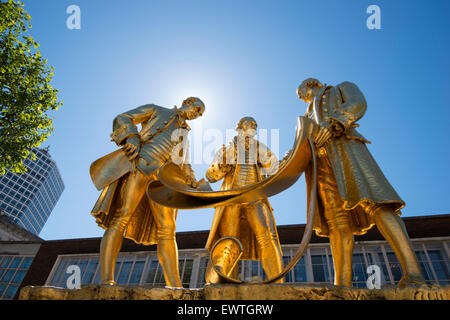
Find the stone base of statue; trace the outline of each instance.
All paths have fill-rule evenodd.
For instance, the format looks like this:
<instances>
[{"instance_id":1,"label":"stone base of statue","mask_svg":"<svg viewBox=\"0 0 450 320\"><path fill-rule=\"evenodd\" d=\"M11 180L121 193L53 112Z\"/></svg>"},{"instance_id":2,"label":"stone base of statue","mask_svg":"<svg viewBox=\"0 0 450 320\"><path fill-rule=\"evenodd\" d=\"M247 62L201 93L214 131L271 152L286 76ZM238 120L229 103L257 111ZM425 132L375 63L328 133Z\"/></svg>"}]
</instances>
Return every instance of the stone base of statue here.
<instances>
[{"instance_id":1,"label":"stone base of statue","mask_svg":"<svg viewBox=\"0 0 450 320\"><path fill-rule=\"evenodd\" d=\"M223 284L219 285L207 285L201 289L180 289L136 287L97 285L86 285L78 289L67 289L58 287L40 286L27 286L22 289L19 296L19 300L450 300L450 285L440 286L409 286L401 288L394 286L371 290L366 288L352 288L329 285L278 284L246 284L242 285Z\"/></svg>"}]
</instances>

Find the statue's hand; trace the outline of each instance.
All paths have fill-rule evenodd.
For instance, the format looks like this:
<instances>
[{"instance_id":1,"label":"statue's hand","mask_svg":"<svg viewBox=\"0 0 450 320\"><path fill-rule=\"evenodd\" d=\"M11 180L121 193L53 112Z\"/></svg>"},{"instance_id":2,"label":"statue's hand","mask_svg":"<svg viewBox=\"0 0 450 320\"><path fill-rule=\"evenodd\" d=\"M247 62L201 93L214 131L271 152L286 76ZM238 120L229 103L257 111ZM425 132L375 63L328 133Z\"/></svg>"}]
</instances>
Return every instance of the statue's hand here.
<instances>
[{"instance_id":1,"label":"statue's hand","mask_svg":"<svg viewBox=\"0 0 450 320\"><path fill-rule=\"evenodd\" d=\"M314 140L314 142L318 148L322 147L331 137L332 135L329 129L325 126L321 126Z\"/></svg>"},{"instance_id":2,"label":"statue's hand","mask_svg":"<svg viewBox=\"0 0 450 320\"><path fill-rule=\"evenodd\" d=\"M336 137L341 135L344 134L345 130L345 128L343 124L342 124L338 121L334 119L331 119L330 121L329 128L332 134L332 135Z\"/></svg>"},{"instance_id":3,"label":"statue's hand","mask_svg":"<svg viewBox=\"0 0 450 320\"><path fill-rule=\"evenodd\" d=\"M187 180L187 182L191 187L196 188L198 187L198 182L195 177L188 177Z\"/></svg>"},{"instance_id":4,"label":"statue's hand","mask_svg":"<svg viewBox=\"0 0 450 320\"><path fill-rule=\"evenodd\" d=\"M196 188L198 187L198 181L194 178L192 179L188 179L188 183L191 187Z\"/></svg>"},{"instance_id":5,"label":"statue's hand","mask_svg":"<svg viewBox=\"0 0 450 320\"><path fill-rule=\"evenodd\" d=\"M186 183L191 186L195 188L197 187L198 183L195 177L195 173L191 166L187 164L183 164L185 165L182 165L182 170L186 180Z\"/></svg>"},{"instance_id":6,"label":"statue's hand","mask_svg":"<svg viewBox=\"0 0 450 320\"><path fill-rule=\"evenodd\" d=\"M130 160L132 160L136 158L139 154L140 148L140 137L136 135L135 136L129 137L126 142L122 149L123 149Z\"/></svg>"}]
</instances>

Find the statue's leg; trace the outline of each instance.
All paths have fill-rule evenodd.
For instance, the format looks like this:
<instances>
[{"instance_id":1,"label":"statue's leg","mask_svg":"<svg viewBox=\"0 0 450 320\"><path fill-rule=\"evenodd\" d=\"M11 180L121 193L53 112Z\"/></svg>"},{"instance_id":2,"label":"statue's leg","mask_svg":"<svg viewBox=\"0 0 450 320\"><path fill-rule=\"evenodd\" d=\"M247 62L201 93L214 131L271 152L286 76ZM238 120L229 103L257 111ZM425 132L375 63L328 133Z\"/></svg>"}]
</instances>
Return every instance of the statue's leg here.
<instances>
[{"instance_id":1,"label":"statue's leg","mask_svg":"<svg viewBox=\"0 0 450 320\"><path fill-rule=\"evenodd\" d=\"M318 162L318 192L324 207L324 217L329 229L329 235L334 267L334 285L352 286L352 257L354 245L354 239L350 224L349 212L344 209L343 203L340 197L337 185L331 165L326 154L319 153Z\"/></svg>"},{"instance_id":2,"label":"statue's leg","mask_svg":"<svg viewBox=\"0 0 450 320\"><path fill-rule=\"evenodd\" d=\"M120 208L115 212L109 213L114 215L111 224L105 232L102 239L100 247L100 264L101 280L102 284L115 284L114 277L114 273L116 260L121 248L123 239L124 232L132 215L143 196L145 192L145 188L147 184L148 178L137 170L136 174L130 174L126 177L125 177L121 187L119 200L121 204Z\"/></svg>"},{"instance_id":3,"label":"statue's leg","mask_svg":"<svg viewBox=\"0 0 450 320\"><path fill-rule=\"evenodd\" d=\"M101 274L100 276L102 284L106 284L115 285L114 277L115 265L118 253L119 253L122 245L123 235L123 230L121 231L119 227L109 227L105 232L101 241L100 250L100 270Z\"/></svg>"},{"instance_id":4,"label":"statue's leg","mask_svg":"<svg viewBox=\"0 0 450 320\"><path fill-rule=\"evenodd\" d=\"M331 219L326 219L329 226L329 235L334 267L334 285L352 286L352 258L354 243L354 238L349 223L349 218L348 213L336 210L337 211Z\"/></svg>"},{"instance_id":5,"label":"statue's leg","mask_svg":"<svg viewBox=\"0 0 450 320\"><path fill-rule=\"evenodd\" d=\"M224 208L222 214L218 228L219 238L226 237L235 237L239 239L239 231L240 209L240 205L232 205ZM217 273L213 269L213 265L210 260L208 264L207 269L205 273L206 283L220 283L220 279ZM227 257L223 256L217 263L217 267L221 268L224 274L227 274L231 271L226 267L229 265ZM239 264L237 263L233 269L230 274L231 277L237 279L238 275Z\"/></svg>"},{"instance_id":6,"label":"statue's leg","mask_svg":"<svg viewBox=\"0 0 450 320\"><path fill-rule=\"evenodd\" d=\"M261 263L268 279L275 277L283 270L283 263L282 252L271 211L266 201L258 201L252 206L246 208L247 212L247 219L256 237L259 246L261 250ZM277 283L284 283L283 278L277 281Z\"/></svg>"},{"instance_id":7,"label":"statue's leg","mask_svg":"<svg viewBox=\"0 0 450 320\"><path fill-rule=\"evenodd\" d=\"M404 275L400 281L399 286L410 284L424 284L425 282L421 272L419 264L406 230L404 223L398 215L388 206L378 206L372 213L378 229L385 239L389 242L401 264L402 270Z\"/></svg>"},{"instance_id":8,"label":"statue's leg","mask_svg":"<svg viewBox=\"0 0 450 320\"><path fill-rule=\"evenodd\" d=\"M157 238L157 251L158 259L163 271L167 287L174 288L182 288L182 284L180 278L178 256L178 249L175 236L176 226L176 221L177 209L169 208L158 204L150 200L153 215L157 230L156 232Z\"/></svg>"}]
</instances>

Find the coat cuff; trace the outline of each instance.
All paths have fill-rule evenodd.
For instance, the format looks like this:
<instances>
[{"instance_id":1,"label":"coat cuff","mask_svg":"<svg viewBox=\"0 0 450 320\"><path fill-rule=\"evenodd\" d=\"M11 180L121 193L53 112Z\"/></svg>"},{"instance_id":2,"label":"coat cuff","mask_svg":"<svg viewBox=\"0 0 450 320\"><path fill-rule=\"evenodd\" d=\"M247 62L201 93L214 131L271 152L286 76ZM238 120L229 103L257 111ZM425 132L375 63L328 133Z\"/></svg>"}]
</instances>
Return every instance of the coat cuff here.
<instances>
[{"instance_id":1,"label":"coat cuff","mask_svg":"<svg viewBox=\"0 0 450 320\"><path fill-rule=\"evenodd\" d=\"M356 122L356 118L353 113L346 110L341 110L336 114L335 114L329 118L337 121L341 124L342 124L345 130L346 131L352 128L355 122Z\"/></svg>"},{"instance_id":2,"label":"coat cuff","mask_svg":"<svg viewBox=\"0 0 450 320\"><path fill-rule=\"evenodd\" d=\"M125 142L127 138L137 135L139 135L135 126L131 124L124 124L112 132L111 136L112 140L110 141L113 141L119 146L123 145Z\"/></svg>"}]
</instances>

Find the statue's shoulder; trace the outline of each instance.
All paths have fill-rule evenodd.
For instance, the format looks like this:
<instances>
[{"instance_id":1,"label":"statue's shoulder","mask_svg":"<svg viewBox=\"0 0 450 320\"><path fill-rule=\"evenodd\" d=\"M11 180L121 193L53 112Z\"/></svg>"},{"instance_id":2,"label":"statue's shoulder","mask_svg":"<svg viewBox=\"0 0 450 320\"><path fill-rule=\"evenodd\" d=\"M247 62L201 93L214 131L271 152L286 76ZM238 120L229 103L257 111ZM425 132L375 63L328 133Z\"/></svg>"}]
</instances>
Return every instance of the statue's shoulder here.
<instances>
[{"instance_id":1,"label":"statue's shoulder","mask_svg":"<svg viewBox=\"0 0 450 320\"><path fill-rule=\"evenodd\" d=\"M348 81L345 81L341 82L341 83L337 85L337 87L342 88L347 88L352 89L356 88L359 89L358 87L355 83Z\"/></svg>"},{"instance_id":2,"label":"statue's shoulder","mask_svg":"<svg viewBox=\"0 0 450 320\"><path fill-rule=\"evenodd\" d=\"M344 81L338 85L339 90L342 96L347 99L352 98L360 101L366 104L364 95L360 88L354 83L349 81Z\"/></svg>"},{"instance_id":3,"label":"statue's shoulder","mask_svg":"<svg viewBox=\"0 0 450 320\"><path fill-rule=\"evenodd\" d=\"M140 106L135 109L140 109L144 111L145 110L150 112L151 111L164 112L163 110L168 108L165 108L161 106L154 104L147 104Z\"/></svg>"},{"instance_id":4,"label":"statue's shoulder","mask_svg":"<svg viewBox=\"0 0 450 320\"><path fill-rule=\"evenodd\" d=\"M146 104L138 107L126 113L139 114L146 114L153 113L151 114L170 115L176 112L174 108L168 108L164 107L154 104Z\"/></svg>"},{"instance_id":5,"label":"statue's shoulder","mask_svg":"<svg viewBox=\"0 0 450 320\"><path fill-rule=\"evenodd\" d=\"M175 107L173 108L164 107L157 105L152 105L154 106L154 110L159 113L170 114L174 114L176 113L176 109Z\"/></svg>"}]
</instances>

